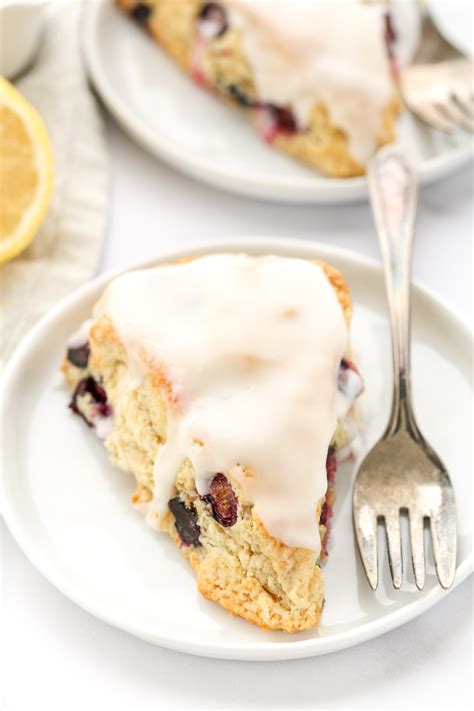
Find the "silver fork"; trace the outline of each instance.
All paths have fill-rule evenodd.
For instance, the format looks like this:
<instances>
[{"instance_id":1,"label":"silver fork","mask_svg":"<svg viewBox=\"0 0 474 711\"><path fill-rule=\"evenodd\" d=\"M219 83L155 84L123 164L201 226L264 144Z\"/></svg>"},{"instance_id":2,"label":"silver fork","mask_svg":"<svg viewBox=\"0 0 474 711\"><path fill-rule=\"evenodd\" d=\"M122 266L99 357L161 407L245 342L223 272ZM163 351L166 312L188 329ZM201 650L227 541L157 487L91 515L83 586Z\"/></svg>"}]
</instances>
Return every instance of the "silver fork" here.
<instances>
[{"instance_id":1,"label":"silver fork","mask_svg":"<svg viewBox=\"0 0 474 711\"><path fill-rule=\"evenodd\" d=\"M371 202L383 260L391 328L393 369L393 400L388 425L381 439L366 456L359 469L353 492L353 516L357 542L367 577L373 591L378 587L377 525L379 520L384 520L391 577L395 588L401 588L403 576L400 523L400 512L408 512L413 570L417 589L424 589L425 578L424 523L429 518L433 553L438 580L443 588L450 587L454 578L456 562L457 530L454 493L446 468L431 446L426 442L417 425L412 405L410 371L410 270L418 187L415 171L397 146L389 146L379 151L368 167L368 180Z\"/></svg>"},{"instance_id":2,"label":"silver fork","mask_svg":"<svg viewBox=\"0 0 474 711\"><path fill-rule=\"evenodd\" d=\"M403 69L400 76L400 88L405 104L417 117L434 127L446 132L451 132L460 127L469 131L474 131L474 101L473 62L446 39L441 33L432 19L425 0L418 0L421 16L421 37L419 46L411 64Z\"/></svg>"}]
</instances>

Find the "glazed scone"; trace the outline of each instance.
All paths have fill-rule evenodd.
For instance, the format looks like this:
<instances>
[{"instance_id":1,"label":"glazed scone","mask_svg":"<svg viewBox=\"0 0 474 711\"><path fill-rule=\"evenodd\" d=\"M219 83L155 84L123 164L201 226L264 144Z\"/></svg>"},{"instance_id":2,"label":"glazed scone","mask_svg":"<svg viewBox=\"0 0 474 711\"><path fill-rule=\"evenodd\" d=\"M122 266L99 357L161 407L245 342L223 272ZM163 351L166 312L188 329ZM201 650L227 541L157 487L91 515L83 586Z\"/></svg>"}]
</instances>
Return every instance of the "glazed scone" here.
<instances>
[{"instance_id":1,"label":"glazed scone","mask_svg":"<svg viewBox=\"0 0 474 711\"><path fill-rule=\"evenodd\" d=\"M144 27L172 58L195 80L245 111L261 136L267 143L332 177L346 177L363 174L367 161L378 147L395 140L395 120L400 104L393 77L394 37L388 17L381 9L360 0L301 0L285 1L226 0L210 3L199 0L146 0L116 0L119 6Z\"/></svg>"},{"instance_id":2,"label":"glazed scone","mask_svg":"<svg viewBox=\"0 0 474 711\"><path fill-rule=\"evenodd\" d=\"M324 601L323 579L320 564L327 552L327 536L334 498L333 483L338 456L346 457L357 430L353 403L362 390L362 380L348 356L351 298L343 277L330 266L298 259L222 254L125 274L110 283L94 310L93 316L70 340L62 368L72 393L71 409L97 431L114 465L134 475L137 485L132 501L153 528L167 532L193 567L201 594L263 628L296 631L318 625Z\"/></svg>"}]
</instances>

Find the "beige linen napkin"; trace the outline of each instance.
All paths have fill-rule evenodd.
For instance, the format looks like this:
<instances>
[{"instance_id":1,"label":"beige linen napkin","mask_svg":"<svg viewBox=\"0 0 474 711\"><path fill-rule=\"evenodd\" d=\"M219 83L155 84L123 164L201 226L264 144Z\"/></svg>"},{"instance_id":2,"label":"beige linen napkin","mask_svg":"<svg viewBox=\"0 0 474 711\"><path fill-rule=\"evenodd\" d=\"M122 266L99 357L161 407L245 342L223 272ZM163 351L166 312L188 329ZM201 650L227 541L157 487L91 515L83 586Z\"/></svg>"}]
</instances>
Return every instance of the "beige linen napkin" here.
<instances>
[{"instance_id":1,"label":"beige linen napkin","mask_svg":"<svg viewBox=\"0 0 474 711\"><path fill-rule=\"evenodd\" d=\"M31 246L14 260L0 267L1 310L0 332L0 365L4 363L19 340L44 312L92 275L97 267L105 231L108 190L108 157L101 116L87 83L81 48L83 5L79 2L69 2L56 6L50 3L46 30L40 53L31 70L16 85L39 111L45 122L52 142L55 167L55 180L53 197L47 217Z\"/></svg>"}]
</instances>

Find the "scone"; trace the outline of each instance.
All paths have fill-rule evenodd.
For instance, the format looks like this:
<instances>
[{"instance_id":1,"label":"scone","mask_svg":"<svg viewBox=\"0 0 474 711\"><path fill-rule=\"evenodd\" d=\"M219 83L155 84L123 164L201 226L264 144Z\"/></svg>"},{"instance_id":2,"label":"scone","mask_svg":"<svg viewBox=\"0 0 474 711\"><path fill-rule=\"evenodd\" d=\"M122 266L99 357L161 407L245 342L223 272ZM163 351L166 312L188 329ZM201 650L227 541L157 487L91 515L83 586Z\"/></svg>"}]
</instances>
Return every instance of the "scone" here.
<instances>
[{"instance_id":1,"label":"scone","mask_svg":"<svg viewBox=\"0 0 474 711\"><path fill-rule=\"evenodd\" d=\"M332 177L345 177L363 174L368 159L378 147L395 139L395 118L401 106L393 75L395 38L385 4L364 2L359 0L226 0L218 3L199 0L116 0L119 6L148 31L169 55L195 80L244 110L267 143ZM193 112L190 106L189 121Z\"/></svg>"},{"instance_id":2,"label":"scone","mask_svg":"<svg viewBox=\"0 0 474 711\"><path fill-rule=\"evenodd\" d=\"M112 463L134 475L137 485L132 501L153 528L167 532L195 570L199 591L228 610L264 628L297 631L319 624L324 601L321 561L325 556L334 495L333 484L338 457L346 457L357 430L353 404L362 389L362 381L349 356L350 293L342 276L327 264L274 256L258 257L224 253L124 274L110 283L96 306L92 318L70 340L62 368L73 395L70 407L104 442Z\"/></svg>"}]
</instances>

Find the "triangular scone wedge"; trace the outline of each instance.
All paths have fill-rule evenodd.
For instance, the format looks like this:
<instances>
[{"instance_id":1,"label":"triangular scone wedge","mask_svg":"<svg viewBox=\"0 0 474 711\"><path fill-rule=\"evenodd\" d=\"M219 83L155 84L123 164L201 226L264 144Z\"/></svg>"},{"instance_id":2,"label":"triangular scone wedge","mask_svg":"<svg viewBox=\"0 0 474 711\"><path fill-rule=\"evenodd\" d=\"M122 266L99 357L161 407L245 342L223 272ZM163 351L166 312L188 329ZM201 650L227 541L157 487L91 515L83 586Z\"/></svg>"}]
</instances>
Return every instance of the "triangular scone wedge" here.
<instances>
[{"instance_id":1,"label":"triangular scone wedge","mask_svg":"<svg viewBox=\"0 0 474 711\"><path fill-rule=\"evenodd\" d=\"M339 452L347 453L357 428L354 416L354 401L362 388L362 382L352 360L346 352L336 375L343 391L350 375L350 395L344 417L339 418L327 454L328 492L314 503L316 535L318 522L322 546L319 551L288 545L267 531L242 482L259 476L259 472L246 469L238 477L232 469L214 473L207 494L198 493L193 465L188 457L176 469L166 513L159 519L151 510L155 486L157 453L169 437L168 422L174 406L173 384L163 367L159 367L150 359L140 381L132 381L130 355L107 312L100 312L71 340L62 368L73 397L71 406L102 438L112 463L135 476L137 486L132 498L133 505L146 514L150 524L167 532L195 571L200 592L229 611L263 628L291 632L307 629L319 624L324 602L323 578L320 563L327 553L327 538L334 499L334 476ZM339 272L324 262L314 262L316 270L322 269L337 297L348 328L351 318L351 297L345 280ZM161 317L157 306L156 319Z\"/></svg>"}]
</instances>

